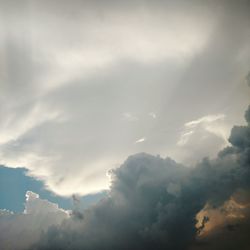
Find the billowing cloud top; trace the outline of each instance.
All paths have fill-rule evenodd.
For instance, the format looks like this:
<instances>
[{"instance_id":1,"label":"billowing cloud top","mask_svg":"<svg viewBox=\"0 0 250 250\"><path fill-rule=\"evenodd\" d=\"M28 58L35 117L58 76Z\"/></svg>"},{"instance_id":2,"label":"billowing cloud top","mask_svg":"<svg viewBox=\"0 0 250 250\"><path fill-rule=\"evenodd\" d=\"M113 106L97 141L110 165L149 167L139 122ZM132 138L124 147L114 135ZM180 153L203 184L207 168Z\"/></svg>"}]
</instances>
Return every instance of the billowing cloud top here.
<instances>
[{"instance_id":1,"label":"billowing cloud top","mask_svg":"<svg viewBox=\"0 0 250 250\"><path fill-rule=\"evenodd\" d=\"M39 195L31 191L27 191L26 196L25 209L23 213L17 214L7 210L0 210L0 229L1 233L0 235L1 249L7 250L8 249L27 249L31 245L38 241L42 233L47 231L50 226L60 224L63 220L69 216L69 212L59 208L58 205L39 198Z\"/></svg>"}]
</instances>

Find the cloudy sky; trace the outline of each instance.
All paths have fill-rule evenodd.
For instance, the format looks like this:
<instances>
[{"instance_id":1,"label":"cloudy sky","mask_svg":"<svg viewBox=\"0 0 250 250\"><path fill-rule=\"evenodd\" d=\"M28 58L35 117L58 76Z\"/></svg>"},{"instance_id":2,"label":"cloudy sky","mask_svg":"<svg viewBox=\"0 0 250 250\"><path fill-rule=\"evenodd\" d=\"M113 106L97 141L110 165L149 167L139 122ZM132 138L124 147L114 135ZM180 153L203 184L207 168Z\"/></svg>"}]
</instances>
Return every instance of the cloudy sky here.
<instances>
[{"instance_id":1,"label":"cloudy sky","mask_svg":"<svg viewBox=\"0 0 250 250\"><path fill-rule=\"evenodd\" d=\"M146 173L155 178L155 185L160 187L163 182L170 183L167 187L167 192L176 198L182 192L178 183L199 163L204 166L203 158L217 159L211 164L223 165L223 174L218 173L218 178L224 174L224 164L217 157L218 152L227 146L239 146L235 137L242 135L236 131L230 136L233 125L247 125L243 115L249 104L250 96L249 82L250 56L250 5L248 0L232 1L157 1L138 0L134 1L62 0L43 1L29 0L0 0L0 170L1 180L9 178L11 184L1 181L1 208L18 212L23 211L17 223L34 225L27 221L27 214L34 214L41 201L42 207L53 207L53 212L59 213L57 223L72 213L57 207L57 203L69 210L69 199L75 193L73 202L77 208L78 197L88 195L87 204L93 195L111 189L111 198L103 205L98 205L97 209L109 210L110 202L133 203L136 196L124 199L120 186L124 177L128 182L127 173L119 174L119 166L140 166L140 162L146 162ZM99 223L94 210L80 226L68 221L60 231L66 228L89 228L84 237L92 236L93 226L101 223L99 240L95 240L95 248L102 240L108 243L103 217ZM171 229L169 244L159 236L159 250L162 245L183 250L191 238L188 234L181 246L175 246L171 235L176 231ZM219 206L226 210L225 206L234 202L231 197L239 186L231 184L233 192L220 200ZM204 208L211 196L206 193L204 201L192 208L192 219ZM17 216L3 209L3 216L11 216L14 224ZM114 224L120 218L119 209L114 207ZM133 231L129 231L130 225L119 230L129 237ZM40 249L50 249L44 236ZM187 218L187 229L192 234L194 226ZM28 213L26 207L34 200L36 205ZM208 208L204 214L215 214L218 218L218 212ZM130 156L142 152L137 158L123 162ZM154 185L145 177L149 192ZM149 169L151 164L158 166L155 172ZM166 176L168 172L173 176L173 183ZM145 228L141 235L152 235ZM199 180L202 171L193 173ZM134 210L126 216L141 214ZM80 240L75 246L77 250L83 244ZM119 243L113 245L121 249L122 236ZM175 164L183 170L175 172ZM177 199L179 205L187 197ZM165 174L165 164L171 167ZM12 190L13 197L9 197L8 190ZM111 225L112 236L116 236ZM196 198L197 192L189 198ZM105 250L112 246L107 243ZM145 199L149 203L155 199ZM45 224L43 230L51 225ZM243 147L249 147L246 141ZM186 184L191 190L195 188ZM139 245L132 248L141 249ZM19 203L25 200L25 205Z\"/></svg>"}]
</instances>

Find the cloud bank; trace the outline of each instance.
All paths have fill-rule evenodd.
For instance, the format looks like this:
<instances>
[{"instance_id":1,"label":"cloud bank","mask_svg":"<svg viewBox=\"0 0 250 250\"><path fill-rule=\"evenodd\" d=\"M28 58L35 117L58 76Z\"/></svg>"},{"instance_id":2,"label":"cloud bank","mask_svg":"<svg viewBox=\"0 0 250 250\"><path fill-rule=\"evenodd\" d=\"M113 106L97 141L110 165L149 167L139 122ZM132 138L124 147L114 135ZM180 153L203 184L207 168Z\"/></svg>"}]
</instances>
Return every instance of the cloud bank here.
<instances>
[{"instance_id":1,"label":"cloud bank","mask_svg":"<svg viewBox=\"0 0 250 250\"><path fill-rule=\"evenodd\" d=\"M117 169L112 171L112 184L109 196L82 214L73 215L58 226L51 227L31 249L43 250L48 249L131 249L169 249L173 250L196 249L234 249L228 246L228 241L234 239L245 250L249 245L249 240L246 234L250 226L249 222L250 186L250 105L245 114L247 125L234 127L229 138L231 145L220 151L217 158L212 160L205 158L193 168L185 167L168 158L164 159L160 157L142 153L131 156ZM237 235L241 235L240 242Z\"/></svg>"},{"instance_id":2,"label":"cloud bank","mask_svg":"<svg viewBox=\"0 0 250 250\"><path fill-rule=\"evenodd\" d=\"M213 159L206 158L199 162L195 167L189 168L177 163L170 158L163 159L159 156L154 156L144 153L132 155L118 168L108 173L112 178L112 183L108 196L92 207L82 212L80 208L78 197L74 196L75 207L71 213L59 208L57 204L40 199L38 194L28 191L26 195L25 211L21 214L15 214L6 210L1 210L0 218L1 244L2 249L30 249L34 250L61 249L87 249L91 250L102 249L106 250L111 249L170 249L174 250L197 249L234 249L239 246L243 249L247 249L249 245L249 240L247 236L250 226L250 195L250 106L245 113L246 125L233 127L229 139L230 145L219 152L217 158Z\"/></svg>"}]
</instances>

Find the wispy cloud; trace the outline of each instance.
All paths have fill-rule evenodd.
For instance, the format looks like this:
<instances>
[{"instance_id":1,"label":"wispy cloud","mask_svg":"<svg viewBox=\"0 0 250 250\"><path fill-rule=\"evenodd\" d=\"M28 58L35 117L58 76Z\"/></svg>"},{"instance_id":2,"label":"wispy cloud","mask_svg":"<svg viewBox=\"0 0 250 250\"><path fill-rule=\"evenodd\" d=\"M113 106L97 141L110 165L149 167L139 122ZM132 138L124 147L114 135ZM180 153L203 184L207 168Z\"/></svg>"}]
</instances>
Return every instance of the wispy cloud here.
<instances>
[{"instance_id":1,"label":"wispy cloud","mask_svg":"<svg viewBox=\"0 0 250 250\"><path fill-rule=\"evenodd\" d=\"M149 115L150 116L154 119L156 119L157 116L156 115L154 112L150 112Z\"/></svg>"},{"instance_id":2,"label":"wispy cloud","mask_svg":"<svg viewBox=\"0 0 250 250\"><path fill-rule=\"evenodd\" d=\"M131 122L134 122L139 120L138 117L133 114L129 112L126 112L122 114L124 120Z\"/></svg>"},{"instance_id":3,"label":"wispy cloud","mask_svg":"<svg viewBox=\"0 0 250 250\"><path fill-rule=\"evenodd\" d=\"M221 138L226 142L227 142L227 138L229 134L229 129L223 121L225 120L225 114L218 114L216 115L212 115L204 116L196 120L191 121L184 124L185 127L177 143L178 146L183 146L188 143L188 142L190 138L193 134L201 132L201 130L204 130L203 136L206 136L204 132L208 132L217 136Z\"/></svg>"},{"instance_id":4,"label":"wispy cloud","mask_svg":"<svg viewBox=\"0 0 250 250\"><path fill-rule=\"evenodd\" d=\"M141 138L135 141L136 144L139 143L145 142L146 140L146 138L144 137L142 138Z\"/></svg>"}]
</instances>

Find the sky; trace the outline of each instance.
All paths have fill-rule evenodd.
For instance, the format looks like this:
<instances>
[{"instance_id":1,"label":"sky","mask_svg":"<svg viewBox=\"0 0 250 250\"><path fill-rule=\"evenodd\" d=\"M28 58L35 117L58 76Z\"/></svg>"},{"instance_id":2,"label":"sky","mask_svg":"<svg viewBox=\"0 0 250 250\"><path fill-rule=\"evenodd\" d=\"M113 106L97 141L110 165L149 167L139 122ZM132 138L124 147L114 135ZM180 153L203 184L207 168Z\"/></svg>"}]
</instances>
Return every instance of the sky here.
<instances>
[{"instance_id":1,"label":"sky","mask_svg":"<svg viewBox=\"0 0 250 250\"><path fill-rule=\"evenodd\" d=\"M248 231L249 223L245 221L237 221L242 217L249 219L248 200L249 193L248 178L249 129L248 108L250 97L250 14L250 4L248 0L230 1L223 0L215 1L159 1L137 0L133 1L33 0L0 0L0 204L0 227L9 228L1 239L6 249L16 249L19 240L12 242L12 238L25 239L20 246L26 249L37 242L31 249L77 249L81 248L94 249L145 249L145 242L149 249L169 249L210 248L205 244L193 245L193 240L201 230L200 240L204 237L218 248L216 238L229 235L224 229L226 224L240 224L240 232ZM220 190L217 195L208 191L212 188L208 182L221 183L222 187L215 185ZM180 222L183 239L180 244L174 236ZM33 229L38 235L31 241L28 236ZM19 229L27 225L26 233L21 238ZM190 201L195 201L182 211L182 205ZM201 219L200 228L195 224L198 215ZM126 246L127 239L138 244ZM61 235L69 239L68 243L60 240ZM50 222L41 226L41 218ZM91 239L88 246L84 241L85 237ZM55 222L49 217L55 212ZM209 222L201 220L206 216L210 218ZM115 236L118 242L110 242ZM124 223L115 230L116 224ZM83 207L89 211L82 214ZM218 210L227 211L222 215ZM137 217L134 224L129 222ZM245 170L247 177L241 176ZM72 242L73 234L77 241ZM30 205L34 208L27 212ZM132 205L144 209L135 209ZM234 213L227 207L233 207Z\"/></svg>"},{"instance_id":2,"label":"sky","mask_svg":"<svg viewBox=\"0 0 250 250\"><path fill-rule=\"evenodd\" d=\"M73 208L74 204L73 197L69 197L59 196L55 194L51 191L47 190L43 182L31 177L27 175L27 169L23 168L9 168L5 166L0 166L0 209L6 209L18 213L22 213L25 207L26 193L31 190L36 193L39 194L40 198L45 199L51 202L57 203L61 208L69 210ZM81 202L81 208L84 209L95 203L106 195L106 192L101 191L95 194L91 194L77 197Z\"/></svg>"}]
</instances>

